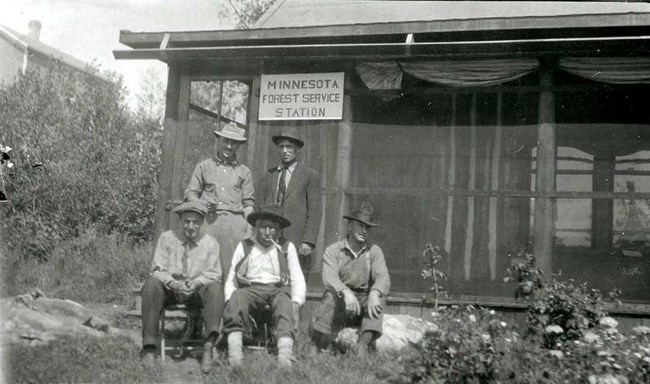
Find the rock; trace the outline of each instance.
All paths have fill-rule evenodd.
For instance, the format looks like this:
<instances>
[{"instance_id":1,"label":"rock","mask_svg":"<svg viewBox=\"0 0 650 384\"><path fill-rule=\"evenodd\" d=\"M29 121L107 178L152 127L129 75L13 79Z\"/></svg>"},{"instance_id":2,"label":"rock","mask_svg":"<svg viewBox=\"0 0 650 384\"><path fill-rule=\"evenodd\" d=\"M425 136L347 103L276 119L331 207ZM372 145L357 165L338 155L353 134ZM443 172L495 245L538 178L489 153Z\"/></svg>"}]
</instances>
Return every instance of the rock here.
<instances>
[{"instance_id":1,"label":"rock","mask_svg":"<svg viewBox=\"0 0 650 384\"><path fill-rule=\"evenodd\" d=\"M73 301L47 298L38 289L27 294L0 300L0 334L2 341L21 342L30 345L40 345L65 335L87 337L103 337L107 335L123 335L135 339L130 332L111 328L108 322L95 315L85 307Z\"/></svg>"},{"instance_id":2,"label":"rock","mask_svg":"<svg viewBox=\"0 0 650 384\"><path fill-rule=\"evenodd\" d=\"M418 343L427 331L432 331L438 329L437 325L427 321L407 315L393 315L385 314L383 321L383 334L376 342L376 349L380 352L397 351L413 343ZM358 338L358 329L354 328L345 328L338 333L335 343L346 349L356 345Z\"/></svg>"}]
</instances>

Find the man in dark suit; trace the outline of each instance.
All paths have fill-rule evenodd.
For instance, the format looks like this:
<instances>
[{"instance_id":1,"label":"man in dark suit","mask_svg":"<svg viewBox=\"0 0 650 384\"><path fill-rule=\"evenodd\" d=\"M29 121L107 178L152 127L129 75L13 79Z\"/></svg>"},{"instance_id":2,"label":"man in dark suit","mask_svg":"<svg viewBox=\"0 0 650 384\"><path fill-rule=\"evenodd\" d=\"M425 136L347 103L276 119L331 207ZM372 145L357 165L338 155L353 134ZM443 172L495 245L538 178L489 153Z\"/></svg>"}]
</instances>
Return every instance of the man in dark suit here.
<instances>
[{"instance_id":1,"label":"man in dark suit","mask_svg":"<svg viewBox=\"0 0 650 384\"><path fill-rule=\"evenodd\" d=\"M267 205L276 204L282 206L282 215L292 222L292 225L284 230L283 236L297 246L301 268L306 276L311 267L311 256L316 243L321 219L322 203L320 184L320 178L316 171L299 162L298 157L299 151L305 144L299 137L297 127L286 127L278 134L271 137L277 148L280 158L280 165L269 169L261 183L260 190L261 205Z\"/></svg>"}]
</instances>

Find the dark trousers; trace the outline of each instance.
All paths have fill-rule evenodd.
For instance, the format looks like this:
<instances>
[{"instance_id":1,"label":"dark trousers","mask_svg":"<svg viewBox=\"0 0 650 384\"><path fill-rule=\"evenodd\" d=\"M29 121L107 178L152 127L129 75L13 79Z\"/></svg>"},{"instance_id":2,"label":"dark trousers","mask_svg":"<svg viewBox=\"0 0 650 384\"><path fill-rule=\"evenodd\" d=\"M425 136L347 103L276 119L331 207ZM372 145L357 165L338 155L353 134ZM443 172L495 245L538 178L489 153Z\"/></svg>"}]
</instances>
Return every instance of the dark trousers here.
<instances>
[{"instance_id":1,"label":"dark trousers","mask_svg":"<svg viewBox=\"0 0 650 384\"><path fill-rule=\"evenodd\" d=\"M249 321L249 314L253 311L261 311L268 305L271 310L272 325L275 331L276 339L285 336L294 337L293 306L289 287L277 287L274 285L253 285L239 288L235 291L226 305L224 313L224 325L223 329L224 333L229 333L235 331L245 331Z\"/></svg>"},{"instance_id":2,"label":"dark trousers","mask_svg":"<svg viewBox=\"0 0 650 384\"><path fill-rule=\"evenodd\" d=\"M159 326L163 308L170 305L177 304L185 304L190 308L200 308L204 323L204 334L206 338L213 332L219 332L220 322L222 317L224 304L224 297L222 284L218 282L212 283L202 287L191 296L187 297L181 297L170 290L159 280L150 276L145 282L141 292L142 302L142 324L143 346L155 346L158 342Z\"/></svg>"}]
</instances>

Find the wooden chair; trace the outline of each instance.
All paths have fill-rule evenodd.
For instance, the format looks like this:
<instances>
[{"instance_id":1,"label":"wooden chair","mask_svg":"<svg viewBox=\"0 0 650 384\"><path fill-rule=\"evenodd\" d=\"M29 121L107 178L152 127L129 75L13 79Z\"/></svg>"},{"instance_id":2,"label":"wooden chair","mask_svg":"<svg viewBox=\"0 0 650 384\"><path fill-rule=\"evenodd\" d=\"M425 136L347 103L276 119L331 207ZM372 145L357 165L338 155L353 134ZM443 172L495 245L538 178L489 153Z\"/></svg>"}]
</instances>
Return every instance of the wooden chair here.
<instances>
[{"instance_id":1,"label":"wooden chair","mask_svg":"<svg viewBox=\"0 0 650 384\"><path fill-rule=\"evenodd\" d=\"M160 320L160 351L161 361L164 361L168 350L172 351L177 350L180 357L186 352L197 349L202 348L203 344L201 333L203 326L200 314L190 310L183 304L175 304L163 308ZM168 346L165 334L165 330L166 320L171 317L184 318L185 322L182 335L175 343L175 345ZM196 335L197 330L199 334L198 339Z\"/></svg>"},{"instance_id":2,"label":"wooden chair","mask_svg":"<svg viewBox=\"0 0 650 384\"><path fill-rule=\"evenodd\" d=\"M266 305L263 309L251 312L249 316L249 327L244 333L244 344L246 348L251 349L267 350L275 348L275 338L273 334L272 323L271 309L269 305Z\"/></svg>"}]
</instances>

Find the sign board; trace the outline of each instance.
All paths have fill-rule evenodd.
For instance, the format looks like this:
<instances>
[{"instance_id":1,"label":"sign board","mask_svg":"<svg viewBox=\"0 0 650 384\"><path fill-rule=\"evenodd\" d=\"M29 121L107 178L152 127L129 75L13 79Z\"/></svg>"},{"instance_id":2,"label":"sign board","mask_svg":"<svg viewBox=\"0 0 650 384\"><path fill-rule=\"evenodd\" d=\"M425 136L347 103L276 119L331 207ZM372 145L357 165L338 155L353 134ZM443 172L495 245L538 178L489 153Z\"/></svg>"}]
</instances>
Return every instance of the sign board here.
<instances>
[{"instance_id":1,"label":"sign board","mask_svg":"<svg viewBox=\"0 0 650 384\"><path fill-rule=\"evenodd\" d=\"M344 85L344 72L334 73L292 74L270 75L261 75L261 82L259 104L259 120L263 121L274 120L338 120L342 119Z\"/></svg>"}]
</instances>

